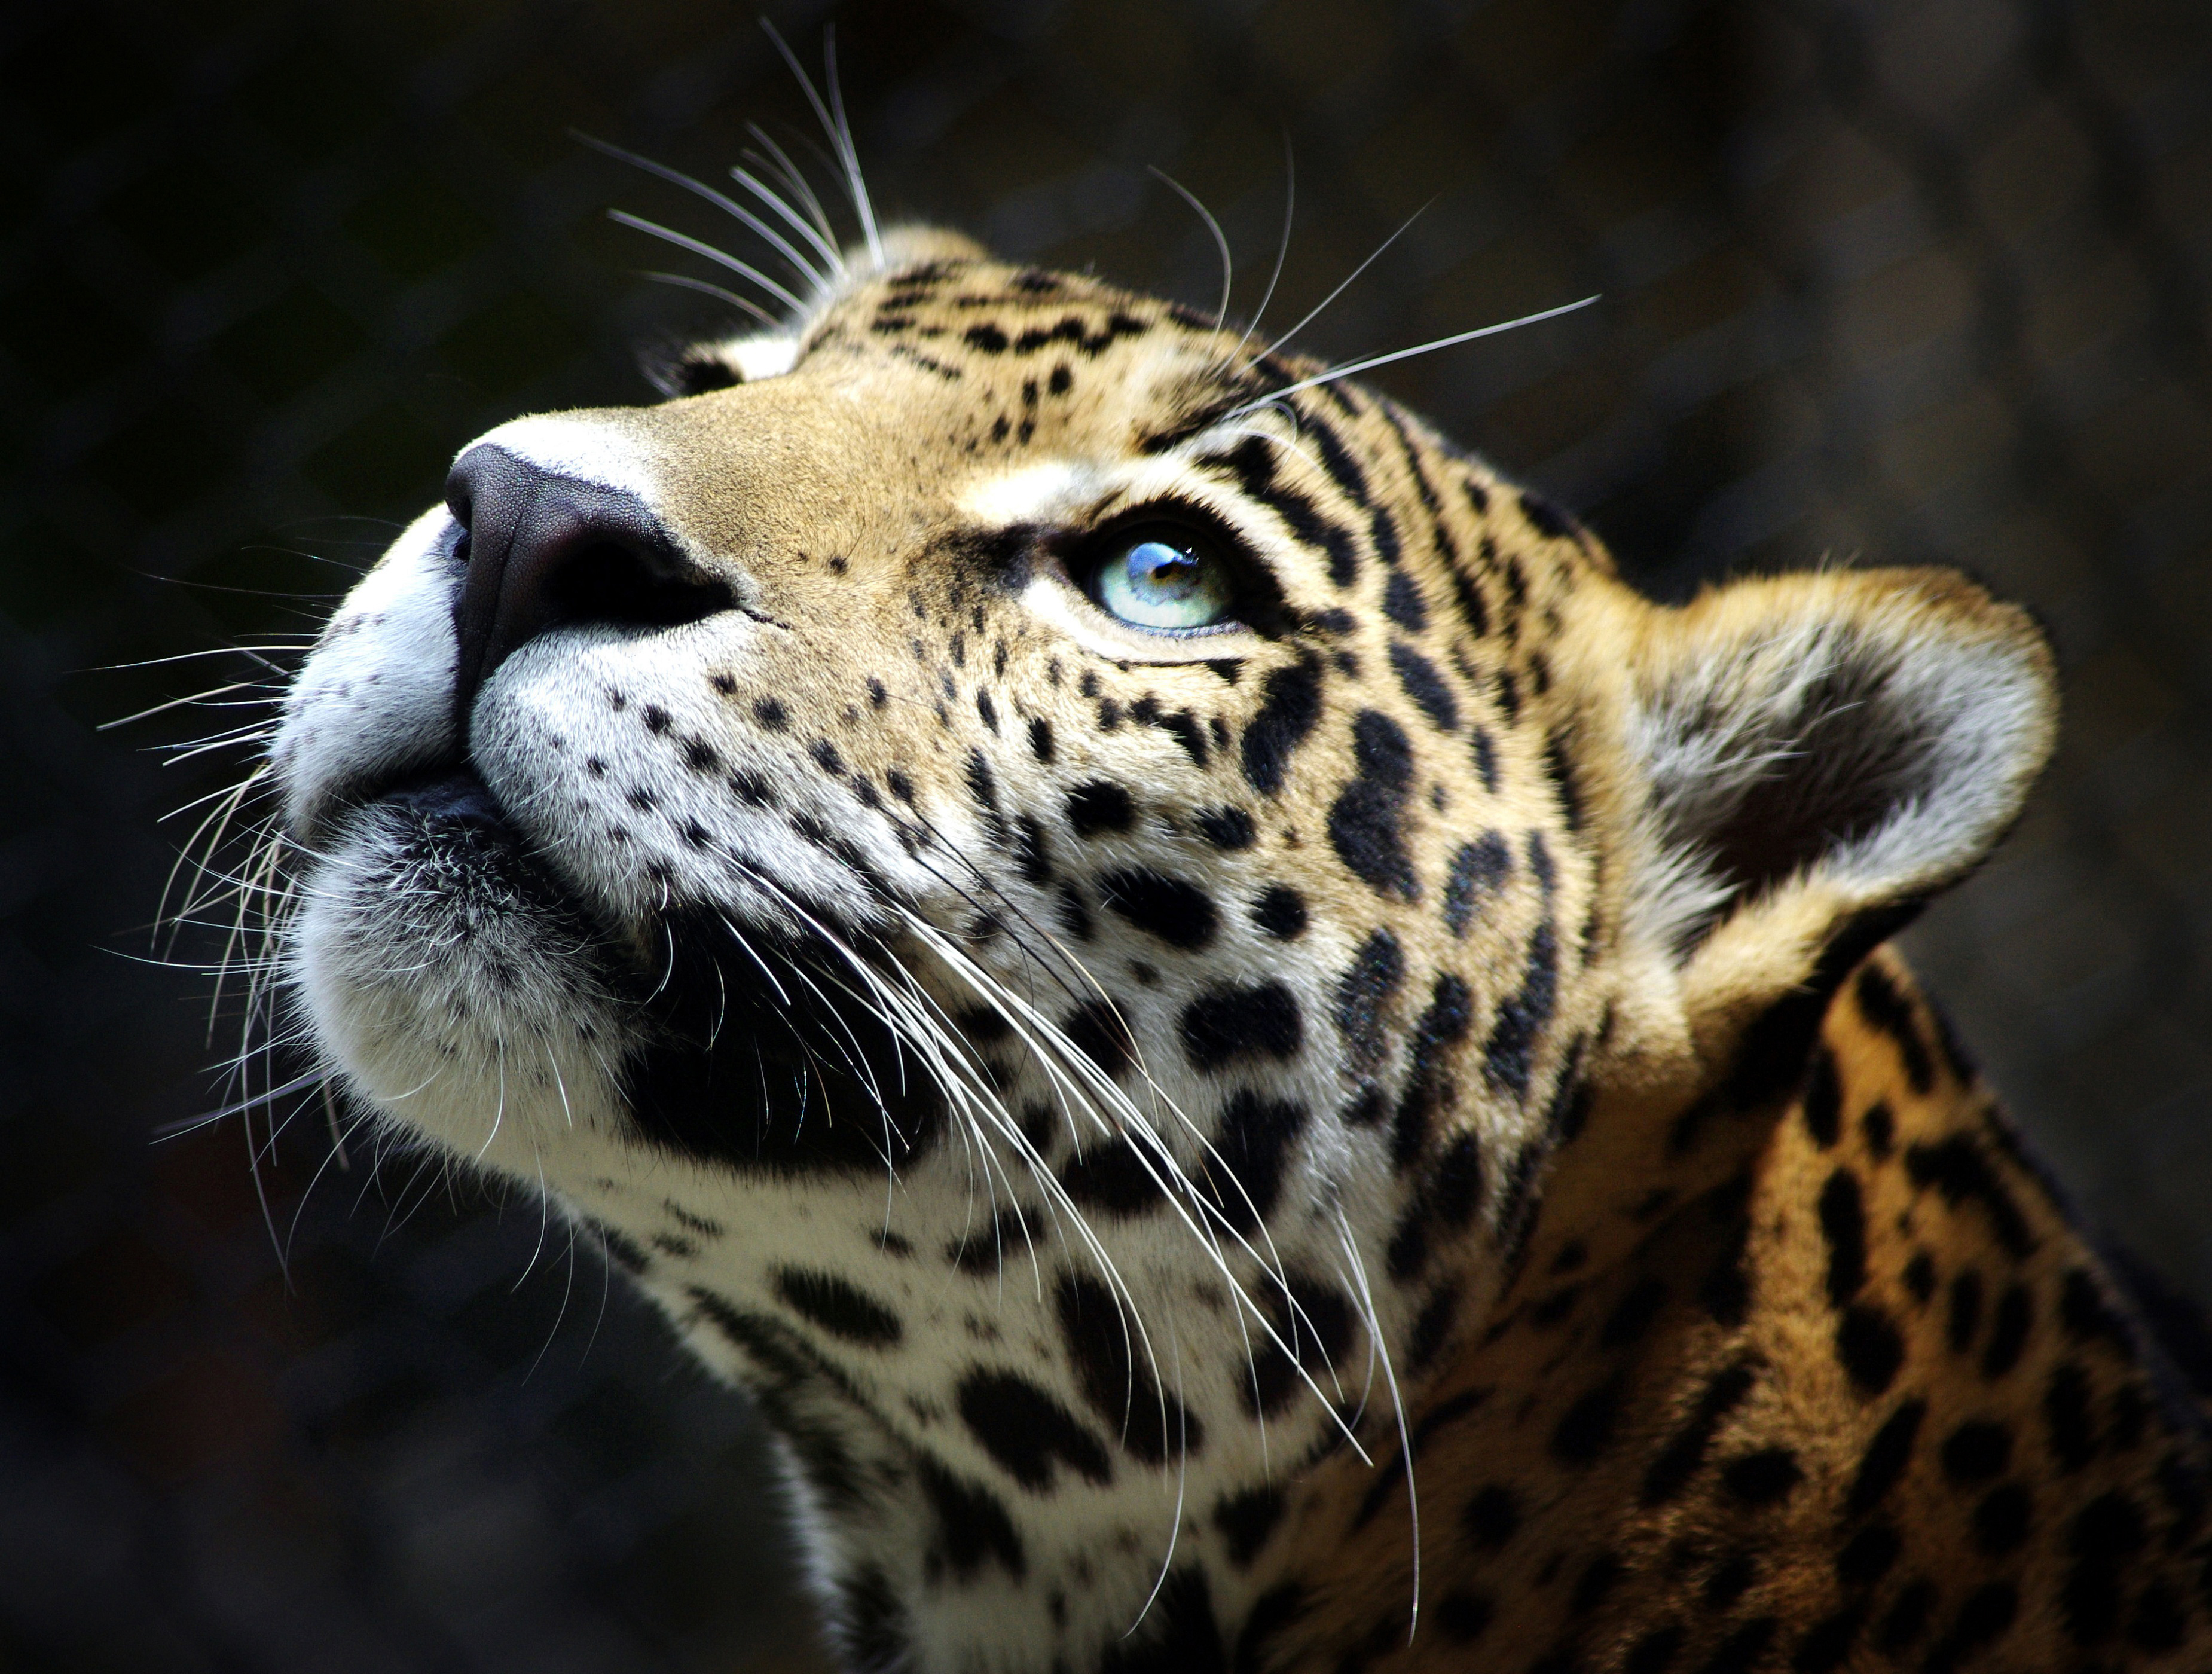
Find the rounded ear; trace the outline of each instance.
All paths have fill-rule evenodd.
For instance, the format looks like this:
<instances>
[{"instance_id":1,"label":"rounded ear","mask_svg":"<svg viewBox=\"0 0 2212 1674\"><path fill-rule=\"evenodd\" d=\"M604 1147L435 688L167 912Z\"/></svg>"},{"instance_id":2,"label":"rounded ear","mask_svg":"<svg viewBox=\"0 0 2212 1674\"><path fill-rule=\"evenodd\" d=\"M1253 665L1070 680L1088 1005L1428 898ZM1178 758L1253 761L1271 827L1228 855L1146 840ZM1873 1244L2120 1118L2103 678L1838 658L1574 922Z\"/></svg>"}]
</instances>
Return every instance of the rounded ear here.
<instances>
[{"instance_id":1,"label":"rounded ear","mask_svg":"<svg viewBox=\"0 0 2212 1674\"><path fill-rule=\"evenodd\" d=\"M1753 1056L1745 1032L1777 1005L1817 1011L1857 959L1980 861L2016 817L2055 740L2056 692L2050 648L2031 618L1948 570L1881 569L1805 574L1741 581L1708 592L1683 610L1652 610L1635 636L1626 673L1625 768L1644 793L1630 840L1625 935L1677 968L1691 1036L1708 1064Z\"/></svg>"}]
</instances>

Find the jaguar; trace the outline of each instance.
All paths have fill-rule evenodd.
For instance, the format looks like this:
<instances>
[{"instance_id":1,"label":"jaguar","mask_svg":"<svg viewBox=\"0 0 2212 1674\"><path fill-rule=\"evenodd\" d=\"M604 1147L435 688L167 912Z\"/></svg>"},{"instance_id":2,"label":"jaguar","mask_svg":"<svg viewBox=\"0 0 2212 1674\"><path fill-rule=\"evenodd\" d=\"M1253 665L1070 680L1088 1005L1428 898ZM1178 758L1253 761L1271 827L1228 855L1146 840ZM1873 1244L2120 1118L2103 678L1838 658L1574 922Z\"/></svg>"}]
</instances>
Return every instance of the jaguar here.
<instances>
[{"instance_id":1,"label":"jaguar","mask_svg":"<svg viewBox=\"0 0 2212 1674\"><path fill-rule=\"evenodd\" d=\"M786 1462L794 1535L842 1656L866 1671L1675 1671L2203 1668L2212 1652L2203 1332L2191 1308L2084 1229L1887 942L2000 841L2053 746L2054 664L2032 618L1948 570L1844 567L1733 580L1679 606L1642 597L1588 529L1370 387L1209 314L913 228L820 254L823 284L755 331L682 350L659 404L516 417L460 450L444 491L337 607L290 687L270 754L294 905L278 927L283 983L330 1084L386 1135L539 1196L655 1300L690 1354L756 1402Z\"/></svg>"}]
</instances>

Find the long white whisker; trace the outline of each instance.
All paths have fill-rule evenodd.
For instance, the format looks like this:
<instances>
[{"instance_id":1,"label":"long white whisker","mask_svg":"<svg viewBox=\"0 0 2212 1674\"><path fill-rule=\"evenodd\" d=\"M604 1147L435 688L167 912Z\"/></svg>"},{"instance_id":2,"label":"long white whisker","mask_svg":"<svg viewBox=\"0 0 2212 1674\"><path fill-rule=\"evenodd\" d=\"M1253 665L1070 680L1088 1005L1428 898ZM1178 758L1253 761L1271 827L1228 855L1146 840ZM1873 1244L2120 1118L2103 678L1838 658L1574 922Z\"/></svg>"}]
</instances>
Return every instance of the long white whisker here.
<instances>
[{"instance_id":1,"label":"long white whisker","mask_svg":"<svg viewBox=\"0 0 2212 1674\"><path fill-rule=\"evenodd\" d=\"M343 1156L343 1145L334 1145L331 1151L317 1167L301 1194L294 1215L288 1227L285 1239L287 1261L292 1246L295 1243L300 1222L317 1184L333 1162L340 1160Z\"/></svg>"},{"instance_id":2,"label":"long white whisker","mask_svg":"<svg viewBox=\"0 0 2212 1674\"><path fill-rule=\"evenodd\" d=\"M1177 1546L1188 1491L1188 1409L1181 1399L1183 1390L1178 1334L1176 1330L1171 1310L1166 1321L1170 1343L1175 1360L1179 1411L1178 1464L1176 1501L1170 1520L1170 1539L1152 1587L1133 1622L1122 1636L1125 1640L1140 1626L1161 1592L1171 1571Z\"/></svg>"},{"instance_id":3,"label":"long white whisker","mask_svg":"<svg viewBox=\"0 0 2212 1674\"><path fill-rule=\"evenodd\" d=\"M1283 228L1273 267L1257 310L1233 350L1224 359L1231 365L1257 331L1279 283L1285 265L1294 220L1296 192L1294 159L1287 128L1284 134L1286 185L1286 199Z\"/></svg>"},{"instance_id":4,"label":"long white whisker","mask_svg":"<svg viewBox=\"0 0 2212 1674\"><path fill-rule=\"evenodd\" d=\"M95 732L105 732L125 727L180 707L204 704L233 691L262 689L267 684L258 679L228 683L202 692L167 700L125 716L100 723L94 727Z\"/></svg>"},{"instance_id":5,"label":"long white whisker","mask_svg":"<svg viewBox=\"0 0 2212 1674\"><path fill-rule=\"evenodd\" d=\"M321 1088L321 1096L334 1154L341 1172L350 1172L350 1161L331 1080L326 1074Z\"/></svg>"},{"instance_id":6,"label":"long white whisker","mask_svg":"<svg viewBox=\"0 0 2212 1674\"><path fill-rule=\"evenodd\" d=\"M813 221L798 213L779 193L742 166L732 165L728 171L732 178L775 211L830 265L832 272L842 273L845 265L842 255Z\"/></svg>"},{"instance_id":7,"label":"long white whisker","mask_svg":"<svg viewBox=\"0 0 2212 1674\"><path fill-rule=\"evenodd\" d=\"M128 672L214 656L243 655L262 663L270 673L289 680L291 673L263 654L292 654L312 644L313 635L301 634L295 644L257 647L240 645L215 647L156 657L100 666L91 672L106 673Z\"/></svg>"},{"instance_id":8,"label":"long white whisker","mask_svg":"<svg viewBox=\"0 0 2212 1674\"><path fill-rule=\"evenodd\" d=\"M675 169L574 130L571 136L582 143L691 192L732 216L770 245L818 290L827 289L828 277L781 234L750 210L722 192Z\"/></svg>"},{"instance_id":9,"label":"long white whisker","mask_svg":"<svg viewBox=\"0 0 2212 1674\"><path fill-rule=\"evenodd\" d=\"M700 240L618 209L610 209L605 212L610 220L659 238L714 262L752 282L784 303L795 313L805 313L805 306L798 296L763 271Z\"/></svg>"},{"instance_id":10,"label":"long white whisker","mask_svg":"<svg viewBox=\"0 0 2212 1674\"><path fill-rule=\"evenodd\" d=\"M848 192L860 219L872 264L879 270L884 264L884 253L842 107L842 94L836 76L834 33L825 29L826 78L830 84L830 100L827 103L773 21L763 17L762 25L793 74L831 143L844 178Z\"/></svg>"},{"instance_id":11,"label":"long white whisker","mask_svg":"<svg viewBox=\"0 0 2212 1674\"><path fill-rule=\"evenodd\" d=\"M1190 191L1156 166L1148 166L1148 171L1176 192L1199 215L1215 241L1223 269L1222 291L1214 321L1214 329L1218 332L1226 321L1233 281L1233 263L1227 239L1218 220Z\"/></svg>"},{"instance_id":12,"label":"long white whisker","mask_svg":"<svg viewBox=\"0 0 2212 1674\"><path fill-rule=\"evenodd\" d=\"M635 273L637 277L695 291L712 296L738 307L773 329L780 329L782 322L752 301L725 288L685 276L657 270L640 270Z\"/></svg>"},{"instance_id":13,"label":"long white whisker","mask_svg":"<svg viewBox=\"0 0 2212 1674\"><path fill-rule=\"evenodd\" d=\"M602 1294L592 1331L580 1360L587 1360L604 1321L611 1288L611 1259L604 1232L595 1226L591 1228L598 1237L602 1257Z\"/></svg>"},{"instance_id":14,"label":"long white whisker","mask_svg":"<svg viewBox=\"0 0 2212 1674\"><path fill-rule=\"evenodd\" d=\"M1111 995L1086 965L1045 928L1039 925L972 861L968 861L968 871L1024 924L1037 934L1098 999L1112 1006ZM1145 1063L1141 1046L1135 1042L1131 1031L1131 1046L1138 1070L1157 1102L1164 1105L1219 1167L1219 1177L1231 1182L1249 1207L1254 1208L1242 1183L1218 1152L1209 1136L1161 1088ZM1272 1231L1255 1211L1255 1217L1268 1249L1262 1263L1282 1288L1294 1312L1297 1305L1282 1280L1280 1256L1273 1246ZM1058 988L1072 1000L1081 999L1054 965L1036 958L1035 949L1027 949L1034 964L1042 965ZM949 852L957 855L959 851L927 817L916 811L915 817ZM1043 1030L1057 1048L1076 1050L1059 1031L1039 1019ZM1154 1143L1152 1128L1139 1118L1133 1125ZM1163 1151L1163 1157L1168 1167L1181 1173L1171 1154ZM931 874L957 891L958 887L932 867ZM1239 1235L1238 1241L1250 1254L1258 1255ZM1113 1096L1127 1103L1117 1087L1113 1088ZM1211 1214L1220 1214L1219 1205L1208 1205ZM963 892L960 892L971 905L975 904Z\"/></svg>"},{"instance_id":15,"label":"long white whisker","mask_svg":"<svg viewBox=\"0 0 2212 1674\"><path fill-rule=\"evenodd\" d=\"M1227 1216L1177 1165L1165 1143L1111 1077L1048 1020L993 978L924 918L904 910L908 928L966 985L1000 1014L1064 1096L1073 1095L1102 1135L1130 1139L1133 1154L1154 1184L1162 1190L1170 1210L1205 1246L1218 1275L1255 1316L1267 1338L1283 1350L1305 1385L1334 1413L1333 1403L1230 1268L1219 1239L1223 1231L1282 1284L1284 1276L1228 1222ZM1354 1451L1365 1459L1364 1446L1339 1417L1337 1421ZM1195 1133L1195 1126L1154 1087L1152 1090ZM1113 1111L1118 1121L1107 1120L1106 1111Z\"/></svg>"},{"instance_id":16,"label":"long white whisker","mask_svg":"<svg viewBox=\"0 0 2212 1674\"><path fill-rule=\"evenodd\" d=\"M1431 342L1346 364L1270 393L1269 399L1279 399L1304 390L1334 381L1393 362L1571 313L1597 302L1601 296L1593 295L1578 301L1506 321L1447 336ZM1230 419L1252 411L1261 404L1255 401L1224 417Z\"/></svg>"},{"instance_id":17,"label":"long white whisker","mask_svg":"<svg viewBox=\"0 0 2212 1674\"><path fill-rule=\"evenodd\" d=\"M1417 1629L1420 1607L1421 1549L1418 1488L1411 1430L1403 1398L1382 1330L1379 1310L1346 1213L1340 1202L1335 1211L1340 1242L1352 1275L1372 1344L1376 1346L1393 1405L1406 1471L1413 1549L1413 1597L1408 1632L1410 1644Z\"/></svg>"},{"instance_id":18,"label":"long white whisker","mask_svg":"<svg viewBox=\"0 0 2212 1674\"><path fill-rule=\"evenodd\" d=\"M161 764L165 768L175 767L200 756L225 749L264 742L274 735L275 728L272 724L242 729L234 733L215 736L191 746L179 749Z\"/></svg>"},{"instance_id":19,"label":"long white whisker","mask_svg":"<svg viewBox=\"0 0 2212 1674\"><path fill-rule=\"evenodd\" d=\"M533 1377L557 1336L558 1330L565 1319L566 1311L574 1292L575 1275L575 1227L572 1219L568 1221L568 1240L567 1256L567 1272L562 1300L544 1341L523 1380L526 1384ZM543 1172L541 1163L540 1172L542 1184Z\"/></svg>"},{"instance_id":20,"label":"long white whisker","mask_svg":"<svg viewBox=\"0 0 2212 1674\"><path fill-rule=\"evenodd\" d=\"M1414 211L1342 281L1305 315L1272 343L1262 355L1271 355L1280 350L1322 313L1405 233L1436 200L1432 198Z\"/></svg>"},{"instance_id":21,"label":"long white whisker","mask_svg":"<svg viewBox=\"0 0 2212 1674\"><path fill-rule=\"evenodd\" d=\"M161 1124L151 1129L150 1139L158 1142L194 1132L305 1088L324 1079L324 1072L319 1068L263 1093L198 1116Z\"/></svg>"},{"instance_id":22,"label":"long white whisker","mask_svg":"<svg viewBox=\"0 0 2212 1674\"><path fill-rule=\"evenodd\" d=\"M841 81L837 70L834 23L824 27L825 78L834 119L833 133L844 163L851 192L875 266L879 269L884 265L885 257L842 98Z\"/></svg>"},{"instance_id":23,"label":"long white whisker","mask_svg":"<svg viewBox=\"0 0 2212 1674\"><path fill-rule=\"evenodd\" d=\"M826 210L811 182L784 149L758 123L747 123L748 130L766 153L766 157L752 153L742 154L779 173L805 208L826 250L830 251L841 273L846 265L835 241L835 231Z\"/></svg>"},{"instance_id":24,"label":"long white whisker","mask_svg":"<svg viewBox=\"0 0 2212 1674\"><path fill-rule=\"evenodd\" d=\"M845 958L847 964L882 1001L885 1008L871 1007L900 1039L919 1050L968 1123L978 1119L1012 1145L1054 1208L1055 1221L1060 1225L1063 1207L1114 1291L1136 1318L1140 1342L1158 1367L1131 1294L1110 1257L988 1083L967 1048L912 976L900 967L904 992L884 983L872 965L769 877L759 880L784 901L786 906ZM986 1145L981 1151L988 1183L995 1153ZM1042 1273L1031 1244L1033 1275L1042 1295Z\"/></svg>"}]
</instances>

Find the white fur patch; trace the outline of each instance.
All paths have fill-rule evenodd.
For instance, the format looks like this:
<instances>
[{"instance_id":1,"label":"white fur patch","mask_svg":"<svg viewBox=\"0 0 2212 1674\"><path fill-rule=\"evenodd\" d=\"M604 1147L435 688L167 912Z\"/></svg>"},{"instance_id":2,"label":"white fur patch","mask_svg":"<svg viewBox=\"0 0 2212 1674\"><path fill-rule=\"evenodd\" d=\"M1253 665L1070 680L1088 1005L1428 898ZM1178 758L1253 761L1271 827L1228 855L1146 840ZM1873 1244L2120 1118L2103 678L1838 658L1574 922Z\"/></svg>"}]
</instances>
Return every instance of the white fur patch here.
<instances>
[{"instance_id":1,"label":"white fur patch","mask_svg":"<svg viewBox=\"0 0 2212 1674\"><path fill-rule=\"evenodd\" d=\"M1018 524L1062 520L1102 494L1105 479L1097 468L1072 460L1060 460L1042 462L973 484L961 498L961 509L981 520L1002 527Z\"/></svg>"},{"instance_id":2,"label":"white fur patch","mask_svg":"<svg viewBox=\"0 0 2212 1674\"><path fill-rule=\"evenodd\" d=\"M500 899L496 890L441 867L416 863L404 835L404 816L382 806L356 812L327 850L294 929L288 971L313 1020L317 1043L352 1087L379 1108L454 1151L529 1180L547 1136L578 1128L610 1135L620 1129L623 1107L612 1075L631 1043L634 1026L597 983L574 923L546 922L527 901Z\"/></svg>"},{"instance_id":3,"label":"white fur patch","mask_svg":"<svg viewBox=\"0 0 2212 1674\"><path fill-rule=\"evenodd\" d=\"M453 684L456 649L451 605L459 572L449 554L456 526L441 506L425 513L408 527L335 612L285 700L285 719L270 757L283 792L287 820L295 831L312 832L343 794L368 782L383 780L446 758L454 750Z\"/></svg>"},{"instance_id":4,"label":"white fur patch","mask_svg":"<svg viewBox=\"0 0 2212 1674\"><path fill-rule=\"evenodd\" d=\"M735 366L745 383L762 381L787 374L795 363L799 343L794 336L775 334L738 338L722 345L720 351Z\"/></svg>"}]
</instances>

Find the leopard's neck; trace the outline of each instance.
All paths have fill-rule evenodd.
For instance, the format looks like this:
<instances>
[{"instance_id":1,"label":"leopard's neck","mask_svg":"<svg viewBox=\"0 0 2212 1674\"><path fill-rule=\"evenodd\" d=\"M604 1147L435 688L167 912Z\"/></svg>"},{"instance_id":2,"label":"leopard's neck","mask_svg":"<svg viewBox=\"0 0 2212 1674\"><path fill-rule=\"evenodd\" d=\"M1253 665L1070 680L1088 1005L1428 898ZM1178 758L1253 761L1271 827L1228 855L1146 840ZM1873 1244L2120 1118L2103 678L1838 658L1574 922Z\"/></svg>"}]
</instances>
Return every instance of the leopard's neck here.
<instances>
[{"instance_id":1,"label":"leopard's neck","mask_svg":"<svg viewBox=\"0 0 2212 1674\"><path fill-rule=\"evenodd\" d=\"M1497 1667L1741 1670L1782 1665L1818 1674L1881 1652L1948 1671L2054 1610L2070 1643L2152 1659L2182 1641L2208 1547L2202 1525L2211 1470L2200 1403L2112 1279L1893 954L1863 964L1830 1003L1796 1090L1759 1130L1716 1181L1689 1158L1615 1176L1607 1195L1638 1230L1617 1259L1593 1258L1591 1227L1547 1209L1518 1279L1451 1373L1426 1395L1414 1418L1421 1541L1419 1629L1407 1644L1415 1566L1403 1477L1334 1465L1293 1501L1304 1562L1286 1567L1273 1610L1283 1625L1247 1665L1280 1670ZM1571 1145L1558 1161L1563 1185L1577 1165Z\"/></svg>"}]
</instances>

